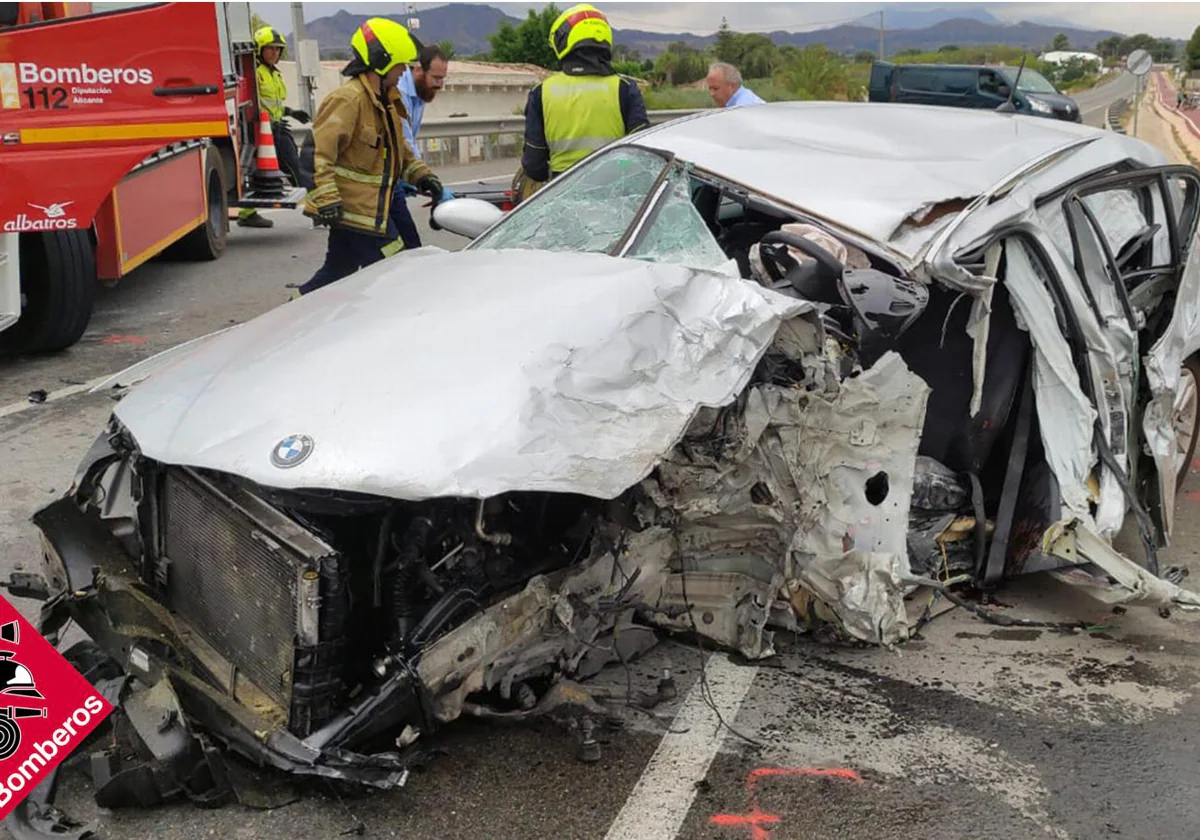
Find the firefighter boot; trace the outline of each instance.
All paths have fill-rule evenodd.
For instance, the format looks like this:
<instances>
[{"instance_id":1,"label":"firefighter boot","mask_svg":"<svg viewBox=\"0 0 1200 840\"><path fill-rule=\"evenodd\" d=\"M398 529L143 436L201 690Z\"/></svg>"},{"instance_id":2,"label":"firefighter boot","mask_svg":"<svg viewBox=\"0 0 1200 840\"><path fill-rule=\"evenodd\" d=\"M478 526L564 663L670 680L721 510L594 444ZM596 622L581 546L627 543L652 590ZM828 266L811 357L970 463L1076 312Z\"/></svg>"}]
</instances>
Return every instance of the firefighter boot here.
<instances>
[{"instance_id":1,"label":"firefighter boot","mask_svg":"<svg viewBox=\"0 0 1200 840\"><path fill-rule=\"evenodd\" d=\"M240 227L264 229L273 228L273 221L259 214L257 210L251 210L247 213L239 214L237 224Z\"/></svg>"}]
</instances>

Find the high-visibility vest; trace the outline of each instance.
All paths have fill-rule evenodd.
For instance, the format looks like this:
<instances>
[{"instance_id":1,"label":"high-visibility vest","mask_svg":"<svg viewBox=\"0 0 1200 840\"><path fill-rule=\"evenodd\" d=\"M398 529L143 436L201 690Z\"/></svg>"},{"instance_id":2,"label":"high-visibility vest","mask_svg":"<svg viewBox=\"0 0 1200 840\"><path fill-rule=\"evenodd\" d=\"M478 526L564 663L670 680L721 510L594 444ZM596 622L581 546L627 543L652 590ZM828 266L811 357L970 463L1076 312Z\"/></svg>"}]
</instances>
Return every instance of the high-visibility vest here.
<instances>
[{"instance_id":1,"label":"high-visibility vest","mask_svg":"<svg viewBox=\"0 0 1200 840\"><path fill-rule=\"evenodd\" d=\"M620 76L569 76L560 72L548 77L542 84L542 101L545 136L550 155L549 166L552 173L562 173L594 151L625 135L625 127L620 105Z\"/></svg>"},{"instance_id":2,"label":"high-visibility vest","mask_svg":"<svg viewBox=\"0 0 1200 840\"><path fill-rule=\"evenodd\" d=\"M277 122L283 119L287 95L286 84L281 72L275 70L264 64L257 64L256 73L258 99L260 108L266 109L272 122Z\"/></svg>"}]
</instances>

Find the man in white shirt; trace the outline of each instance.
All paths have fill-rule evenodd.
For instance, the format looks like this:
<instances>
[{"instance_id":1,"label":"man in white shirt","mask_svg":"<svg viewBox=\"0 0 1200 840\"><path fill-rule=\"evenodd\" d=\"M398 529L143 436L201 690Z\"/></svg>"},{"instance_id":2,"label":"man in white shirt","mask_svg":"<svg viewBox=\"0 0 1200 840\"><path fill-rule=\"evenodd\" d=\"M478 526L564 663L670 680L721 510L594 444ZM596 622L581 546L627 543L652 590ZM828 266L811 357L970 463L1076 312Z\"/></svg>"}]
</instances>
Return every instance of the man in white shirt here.
<instances>
[{"instance_id":1,"label":"man in white shirt","mask_svg":"<svg viewBox=\"0 0 1200 840\"><path fill-rule=\"evenodd\" d=\"M731 64L720 62L711 65L706 79L706 85L711 97L718 106L725 108L766 103L749 89L743 86L743 81L739 70Z\"/></svg>"}]
</instances>

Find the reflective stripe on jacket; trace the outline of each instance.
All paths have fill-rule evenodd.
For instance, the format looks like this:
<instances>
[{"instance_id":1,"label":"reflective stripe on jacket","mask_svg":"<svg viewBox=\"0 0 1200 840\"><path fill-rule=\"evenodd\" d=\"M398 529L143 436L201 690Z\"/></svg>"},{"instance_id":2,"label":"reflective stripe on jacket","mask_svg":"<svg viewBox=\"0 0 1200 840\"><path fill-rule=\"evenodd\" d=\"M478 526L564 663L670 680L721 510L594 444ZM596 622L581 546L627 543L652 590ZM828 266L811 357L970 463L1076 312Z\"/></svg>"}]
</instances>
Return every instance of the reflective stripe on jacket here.
<instances>
[{"instance_id":1,"label":"reflective stripe on jacket","mask_svg":"<svg viewBox=\"0 0 1200 840\"><path fill-rule=\"evenodd\" d=\"M283 77L279 70L260 63L256 69L256 79L259 105L261 109L267 109L271 122L278 122L283 119L285 106L287 98L287 88Z\"/></svg>"},{"instance_id":2,"label":"reflective stripe on jacket","mask_svg":"<svg viewBox=\"0 0 1200 840\"><path fill-rule=\"evenodd\" d=\"M314 217L322 207L341 202L343 206L342 226L383 236L387 231L393 186L399 178L415 183L431 173L429 167L415 155L403 135L402 120L408 116L399 93L392 87L387 93L388 108L386 114L378 95L369 87L364 74L347 81L323 97L313 124L314 160L314 185L305 198L304 213Z\"/></svg>"},{"instance_id":3,"label":"reflective stripe on jacket","mask_svg":"<svg viewBox=\"0 0 1200 840\"><path fill-rule=\"evenodd\" d=\"M553 173L562 173L596 150L625 135L626 131L620 103L620 77L616 75L606 76L569 76L563 73L555 73L542 82L542 101L546 141L550 157L550 168Z\"/></svg>"}]
</instances>

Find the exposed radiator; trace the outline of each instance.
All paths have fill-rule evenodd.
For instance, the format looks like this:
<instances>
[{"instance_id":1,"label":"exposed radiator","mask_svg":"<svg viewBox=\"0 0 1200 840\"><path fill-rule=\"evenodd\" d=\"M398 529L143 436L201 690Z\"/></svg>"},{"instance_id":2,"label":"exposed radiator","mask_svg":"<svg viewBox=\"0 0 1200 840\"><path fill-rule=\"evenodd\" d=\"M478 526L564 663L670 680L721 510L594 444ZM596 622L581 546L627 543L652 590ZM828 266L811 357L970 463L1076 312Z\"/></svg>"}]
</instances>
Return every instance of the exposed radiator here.
<instances>
[{"instance_id":1,"label":"exposed radiator","mask_svg":"<svg viewBox=\"0 0 1200 840\"><path fill-rule=\"evenodd\" d=\"M255 495L236 485L218 487L190 470L172 467L165 469L160 507L162 551L154 572L169 607L196 628L214 648L265 693L289 711L289 729L303 736L333 715L341 692L340 671L344 641L346 600L339 573L340 558L332 547Z\"/></svg>"}]
</instances>

